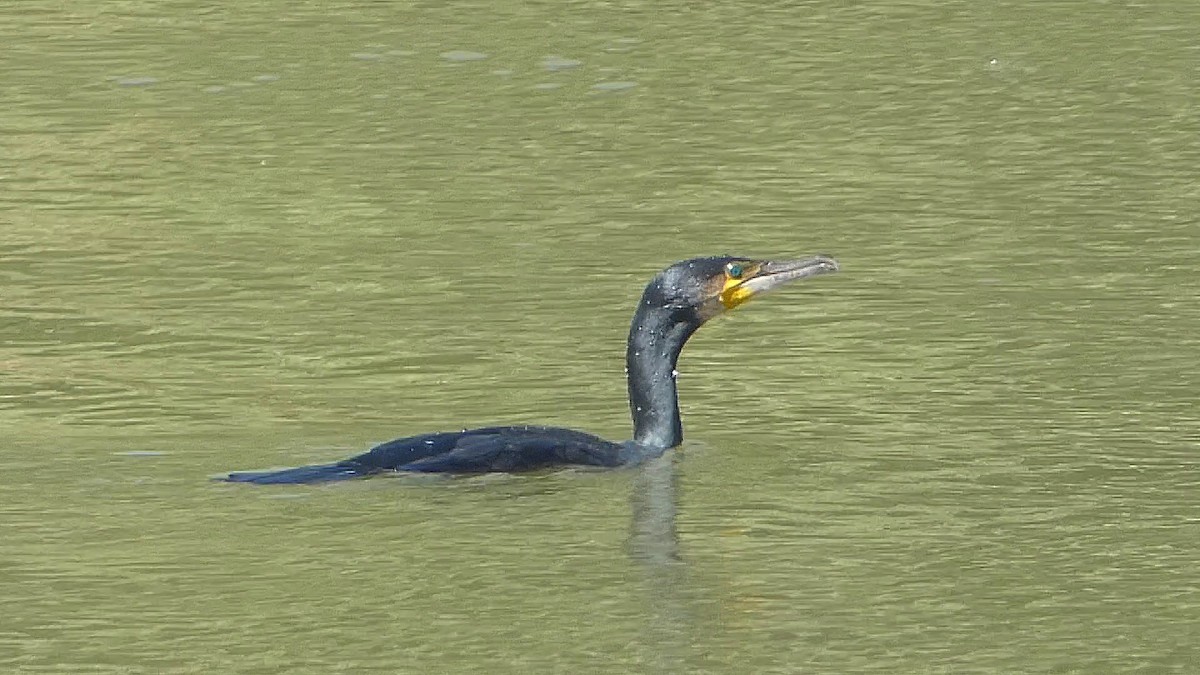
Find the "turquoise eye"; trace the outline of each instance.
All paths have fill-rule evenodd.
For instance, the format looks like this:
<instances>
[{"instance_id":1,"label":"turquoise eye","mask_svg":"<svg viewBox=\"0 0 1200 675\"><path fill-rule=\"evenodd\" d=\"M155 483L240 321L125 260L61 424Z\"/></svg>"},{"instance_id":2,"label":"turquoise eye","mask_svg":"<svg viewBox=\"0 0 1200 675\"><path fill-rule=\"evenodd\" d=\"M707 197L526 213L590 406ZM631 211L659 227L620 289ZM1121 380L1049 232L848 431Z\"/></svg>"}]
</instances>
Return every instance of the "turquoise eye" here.
<instances>
[{"instance_id":1,"label":"turquoise eye","mask_svg":"<svg viewBox=\"0 0 1200 675\"><path fill-rule=\"evenodd\" d=\"M726 270L727 274L730 278L739 279L743 276L743 266L737 263L728 263Z\"/></svg>"}]
</instances>

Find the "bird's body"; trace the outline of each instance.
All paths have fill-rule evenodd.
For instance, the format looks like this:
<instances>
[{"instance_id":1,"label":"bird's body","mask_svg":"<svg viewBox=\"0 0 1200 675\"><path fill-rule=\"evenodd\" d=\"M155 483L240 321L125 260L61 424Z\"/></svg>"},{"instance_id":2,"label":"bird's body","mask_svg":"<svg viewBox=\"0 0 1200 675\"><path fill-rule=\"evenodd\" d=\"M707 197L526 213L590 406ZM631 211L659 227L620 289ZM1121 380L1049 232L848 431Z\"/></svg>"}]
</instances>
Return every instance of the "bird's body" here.
<instances>
[{"instance_id":1,"label":"bird's body","mask_svg":"<svg viewBox=\"0 0 1200 675\"><path fill-rule=\"evenodd\" d=\"M501 426L450 432L440 432L396 439L379 445L360 455L337 463L274 471L237 473L230 476L232 481L262 483L302 483L363 477L390 471L402 472L445 473L523 472L555 466L571 465L613 467L636 462L636 448L630 443L614 443L590 434L563 428L539 426Z\"/></svg>"},{"instance_id":2,"label":"bird's body","mask_svg":"<svg viewBox=\"0 0 1200 675\"><path fill-rule=\"evenodd\" d=\"M658 455L683 441L675 384L676 364L680 351L692 333L706 321L756 296L793 280L838 270L837 262L824 255L803 260L782 262L758 261L740 258L700 258L679 262L658 273L646 288L631 325L626 357L631 414L635 430L633 440L618 444L587 433L562 428L538 426L503 426L411 436L383 443L360 455L337 463L261 472L239 472L228 475L228 481L265 484L278 483L309 483L355 478L387 472L461 473L516 472L568 465L610 467L630 465Z\"/></svg>"}]
</instances>

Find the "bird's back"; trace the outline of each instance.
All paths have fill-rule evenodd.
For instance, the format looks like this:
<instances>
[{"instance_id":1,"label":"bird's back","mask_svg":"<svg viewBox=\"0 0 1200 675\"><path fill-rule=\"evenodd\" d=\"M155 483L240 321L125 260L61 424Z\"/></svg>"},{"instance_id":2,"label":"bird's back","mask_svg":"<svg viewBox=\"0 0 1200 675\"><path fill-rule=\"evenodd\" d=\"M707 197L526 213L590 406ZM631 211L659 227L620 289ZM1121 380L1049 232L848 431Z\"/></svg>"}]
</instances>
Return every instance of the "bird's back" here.
<instances>
[{"instance_id":1,"label":"bird's back","mask_svg":"<svg viewBox=\"0 0 1200 675\"><path fill-rule=\"evenodd\" d=\"M515 472L532 471L554 466L571 465L614 467L625 463L628 458L623 446L586 433L563 428L539 426L499 426L451 432L441 432L401 438L383 443L358 456L336 463L262 472L231 473L227 479L233 482L270 483L312 483L342 480L391 471L456 473Z\"/></svg>"},{"instance_id":2,"label":"bird's back","mask_svg":"<svg viewBox=\"0 0 1200 675\"><path fill-rule=\"evenodd\" d=\"M384 443L359 456L344 462L383 471L445 472L456 473L511 472L530 471L557 465L617 466L622 463L620 445L586 433L563 428L539 426L499 426L451 432L435 433L398 439Z\"/></svg>"}]
</instances>

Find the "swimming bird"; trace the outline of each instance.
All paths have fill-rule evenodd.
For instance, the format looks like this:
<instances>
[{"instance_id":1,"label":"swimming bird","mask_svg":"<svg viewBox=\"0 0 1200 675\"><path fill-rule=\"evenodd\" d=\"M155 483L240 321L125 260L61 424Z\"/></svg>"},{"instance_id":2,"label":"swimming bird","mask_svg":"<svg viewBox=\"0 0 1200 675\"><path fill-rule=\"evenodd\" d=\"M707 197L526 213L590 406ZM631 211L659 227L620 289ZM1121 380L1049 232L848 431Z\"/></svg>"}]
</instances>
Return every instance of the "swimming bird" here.
<instances>
[{"instance_id":1,"label":"swimming bird","mask_svg":"<svg viewBox=\"0 0 1200 675\"><path fill-rule=\"evenodd\" d=\"M829 256L820 255L798 260L773 261L734 257L704 257L677 262L658 273L645 288L630 327L626 356L629 401L634 429L633 439L619 444L581 431L545 426L502 426L410 436L385 442L360 455L339 462L272 471L230 473L227 481L264 484L285 483L311 483L356 478L388 472L458 473L515 472L570 465L613 467L637 464L682 443L683 436L675 382L677 360L686 341L702 324L756 297L795 280L838 271L838 263Z\"/></svg>"}]
</instances>

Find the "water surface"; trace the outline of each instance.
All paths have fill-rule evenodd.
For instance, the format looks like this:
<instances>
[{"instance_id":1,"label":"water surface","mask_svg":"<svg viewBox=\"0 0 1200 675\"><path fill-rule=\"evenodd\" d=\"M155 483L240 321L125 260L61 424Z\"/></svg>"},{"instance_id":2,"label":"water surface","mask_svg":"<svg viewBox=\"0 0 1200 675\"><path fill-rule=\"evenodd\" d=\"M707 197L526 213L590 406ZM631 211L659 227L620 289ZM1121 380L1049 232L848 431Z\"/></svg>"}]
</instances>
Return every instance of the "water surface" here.
<instances>
[{"instance_id":1,"label":"water surface","mask_svg":"<svg viewBox=\"0 0 1200 675\"><path fill-rule=\"evenodd\" d=\"M0 614L0 665L8 672L1190 672L1198 658L1200 559L1197 256L1196 6L1050 3L811 5L602 5L586 7L262 4L233 11L190 2L149 2L121 12L20 2L0 9L6 95L0 114L0 430ZM451 479L386 478L333 486L267 489L209 481L224 471L335 460L393 436L493 422L557 423L621 439L629 435L622 366L627 321L645 280L673 259L726 252L748 255L836 254L844 270L756 302L698 333L679 364L687 441L679 451L638 470Z\"/></svg>"}]
</instances>

